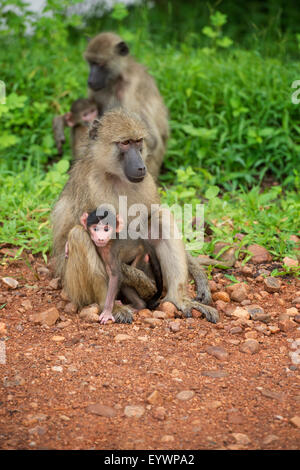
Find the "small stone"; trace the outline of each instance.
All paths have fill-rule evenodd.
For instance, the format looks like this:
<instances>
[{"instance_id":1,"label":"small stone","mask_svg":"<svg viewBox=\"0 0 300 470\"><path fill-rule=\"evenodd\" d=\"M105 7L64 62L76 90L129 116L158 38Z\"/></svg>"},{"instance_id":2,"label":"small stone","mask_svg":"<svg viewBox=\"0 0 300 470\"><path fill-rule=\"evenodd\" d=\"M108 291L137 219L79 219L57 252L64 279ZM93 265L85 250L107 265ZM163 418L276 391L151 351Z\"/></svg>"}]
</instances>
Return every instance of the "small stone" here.
<instances>
[{"instance_id":1,"label":"small stone","mask_svg":"<svg viewBox=\"0 0 300 470\"><path fill-rule=\"evenodd\" d=\"M63 300L69 302L70 300L68 295L64 289L63 289L60 294L60 296L62 299Z\"/></svg>"},{"instance_id":2,"label":"small stone","mask_svg":"<svg viewBox=\"0 0 300 470\"><path fill-rule=\"evenodd\" d=\"M223 347L219 346L209 346L206 348L206 352L211 355L222 361L226 361L228 358L228 353Z\"/></svg>"},{"instance_id":3,"label":"small stone","mask_svg":"<svg viewBox=\"0 0 300 470\"><path fill-rule=\"evenodd\" d=\"M226 288L227 292L229 292L231 300L235 301L240 303L241 302L247 299L247 288L245 284L246 283L238 283L231 286L229 286Z\"/></svg>"},{"instance_id":4,"label":"small stone","mask_svg":"<svg viewBox=\"0 0 300 470\"><path fill-rule=\"evenodd\" d=\"M25 309L25 310L29 311L27 310L32 310L32 308L33 308L30 300L24 300L21 304Z\"/></svg>"},{"instance_id":5,"label":"small stone","mask_svg":"<svg viewBox=\"0 0 300 470\"><path fill-rule=\"evenodd\" d=\"M203 317L203 314L199 311L195 309L192 309L192 318L198 319ZM220 302L219 300L218 302Z\"/></svg>"},{"instance_id":6,"label":"small stone","mask_svg":"<svg viewBox=\"0 0 300 470\"><path fill-rule=\"evenodd\" d=\"M289 266L287 267L291 267L298 266L299 265L298 261L292 258L286 257L284 257L283 260L284 265Z\"/></svg>"},{"instance_id":7,"label":"small stone","mask_svg":"<svg viewBox=\"0 0 300 470\"><path fill-rule=\"evenodd\" d=\"M278 322L278 326L281 331L286 332L291 330L296 327L296 323L289 319L284 319L286 320L281 320Z\"/></svg>"},{"instance_id":8,"label":"small stone","mask_svg":"<svg viewBox=\"0 0 300 470\"><path fill-rule=\"evenodd\" d=\"M79 313L79 317L83 320L87 322L95 323L99 321L99 319L100 309L98 304L92 304L88 306L83 308Z\"/></svg>"},{"instance_id":9,"label":"small stone","mask_svg":"<svg viewBox=\"0 0 300 470\"><path fill-rule=\"evenodd\" d=\"M246 307L246 308L249 314L251 319L256 320L256 317L264 314L264 309L259 306L260 305L253 304Z\"/></svg>"},{"instance_id":10,"label":"small stone","mask_svg":"<svg viewBox=\"0 0 300 470\"><path fill-rule=\"evenodd\" d=\"M3 279L2 277L2 281L8 288L15 289L17 288L19 284L18 281L12 278L8 277L4 277Z\"/></svg>"},{"instance_id":11,"label":"small stone","mask_svg":"<svg viewBox=\"0 0 300 470\"><path fill-rule=\"evenodd\" d=\"M255 264L266 263L270 262L272 261L272 257L268 251L263 247L259 245L255 244L248 246L248 250L252 255L251 262Z\"/></svg>"},{"instance_id":12,"label":"small stone","mask_svg":"<svg viewBox=\"0 0 300 470\"><path fill-rule=\"evenodd\" d=\"M33 428L28 430L29 434L38 434L40 436L44 435L47 431L48 430L44 427L40 426L37 426Z\"/></svg>"},{"instance_id":13,"label":"small stone","mask_svg":"<svg viewBox=\"0 0 300 470\"><path fill-rule=\"evenodd\" d=\"M174 440L174 436L170 435L165 435L161 438L161 442L163 443L167 443L174 442L175 438Z\"/></svg>"},{"instance_id":14,"label":"small stone","mask_svg":"<svg viewBox=\"0 0 300 470\"><path fill-rule=\"evenodd\" d=\"M168 318L168 314L165 312L157 310L155 310L152 315L154 319L155 318L161 319L163 320L167 318Z\"/></svg>"},{"instance_id":15,"label":"small stone","mask_svg":"<svg viewBox=\"0 0 300 470\"><path fill-rule=\"evenodd\" d=\"M53 366L51 369L56 372L63 372L63 367L61 366Z\"/></svg>"},{"instance_id":16,"label":"small stone","mask_svg":"<svg viewBox=\"0 0 300 470\"><path fill-rule=\"evenodd\" d=\"M247 331L245 334L245 338L248 339L255 339L259 336L258 335L257 331Z\"/></svg>"},{"instance_id":17,"label":"small stone","mask_svg":"<svg viewBox=\"0 0 300 470\"><path fill-rule=\"evenodd\" d=\"M29 317L29 321L33 322L34 323L39 323L43 325L53 326L59 318L59 311L54 307L51 308L40 313L34 314L30 316Z\"/></svg>"},{"instance_id":18,"label":"small stone","mask_svg":"<svg viewBox=\"0 0 300 470\"><path fill-rule=\"evenodd\" d=\"M160 310L164 312L167 313L169 319L170 318L174 318L176 313L177 313L177 310L176 306L172 303L167 301L162 303L161 303L159 307L159 311Z\"/></svg>"},{"instance_id":19,"label":"small stone","mask_svg":"<svg viewBox=\"0 0 300 470\"><path fill-rule=\"evenodd\" d=\"M244 353L253 354L255 354L259 349L259 344L257 340L253 339L247 339L240 347L240 351Z\"/></svg>"},{"instance_id":20,"label":"small stone","mask_svg":"<svg viewBox=\"0 0 300 470\"><path fill-rule=\"evenodd\" d=\"M143 406L137 405L129 405L125 407L124 412L125 416L131 418L131 417L135 418L139 418L145 413L145 409Z\"/></svg>"},{"instance_id":21,"label":"small stone","mask_svg":"<svg viewBox=\"0 0 300 470\"><path fill-rule=\"evenodd\" d=\"M278 292L280 289L281 285L281 281L278 279L274 277L266 277L264 280L264 285L267 292L271 293Z\"/></svg>"},{"instance_id":22,"label":"small stone","mask_svg":"<svg viewBox=\"0 0 300 470\"><path fill-rule=\"evenodd\" d=\"M72 323L72 321L70 320L66 320L66 321L58 323L57 326L57 328L62 329L63 329L71 325Z\"/></svg>"},{"instance_id":23,"label":"small stone","mask_svg":"<svg viewBox=\"0 0 300 470\"><path fill-rule=\"evenodd\" d=\"M220 292L214 292L216 293L212 294L212 299L215 301L220 301L220 300L224 302L230 302L230 298L227 292L223 291L218 291Z\"/></svg>"},{"instance_id":24,"label":"small stone","mask_svg":"<svg viewBox=\"0 0 300 470\"><path fill-rule=\"evenodd\" d=\"M77 313L78 307L77 309L77 305L71 302L69 302L65 305L64 310L64 312L71 314L73 314Z\"/></svg>"},{"instance_id":25,"label":"small stone","mask_svg":"<svg viewBox=\"0 0 300 470\"><path fill-rule=\"evenodd\" d=\"M295 315L294 320L295 322L300 323L300 314L296 314L298 315Z\"/></svg>"},{"instance_id":26,"label":"small stone","mask_svg":"<svg viewBox=\"0 0 300 470\"><path fill-rule=\"evenodd\" d=\"M228 372L227 372L223 370L210 370L206 371L201 371L201 375L204 376L214 378L222 378L228 376Z\"/></svg>"},{"instance_id":27,"label":"small stone","mask_svg":"<svg viewBox=\"0 0 300 470\"><path fill-rule=\"evenodd\" d=\"M141 318L151 318L152 316L152 314L151 310L147 309L142 309L138 311L138 316Z\"/></svg>"},{"instance_id":28,"label":"small stone","mask_svg":"<svg viewBox=\"0 0 300 470\"><path fill-rule=\"evenodd\" d=\"M42 276L50 276L50 271L47 267L43 266L38 266L37 269L38 274Z\"/></svg>"},{"instance_id":29,"label":"small stone","mask_svg":"<svg viewBox=\"0 0 300 470\"><path fill-rule=\"evenodd\" d=\"M278 441L278 437L275 435L269 434L271 435L268 435L263 439L262 444L264 445L268 445L276 441L277 439Z\"/></svg>"},{"instance_id":30,"label":"small stone","mask_svg":"<svg viewBox=\"0 0 300 470\"><path fill-rule=\"evenodd\" d=\"M176 396L176 398L182 401L186 401L189 400L195 396L195 392L191 390L186 390L179 392Z\"/></svg>"},{"instance_id":31,"label":"small stone","mask_svg":"<svg viewBox=\"0 0 300 470\"><path fill-rule=\"evenodd\" d=\"M229 329L229 333L232 334L238 334L243 332L243 331L242 327L238 326L234 327L233 327Z\"/></svg>"},{"instance_id":32,"label":"small stone","mask_svg":"<svg viewBox=\"0 0 300 470\"><path fill-rule=\"evenodd\" d=\"M292 300L292 304L300 304L300 296L297 296L296 298Z\"/></svg>"},{"instance_id":33,"label":"small stone","mask_svg":"<svg viewBox=\"0 0 300 470\"><path fill-rule=\"evenodd\" d=\"M177 321L173 321L175 322L170 322L169 325L170 330L175 333L179 331L180 329L180 323Z\"/></svg>"},{"instance_id":34,"label":"small stone","mask_svg":"<svg viewBox=\"0 0 300 470\"><path fill-rule=\"evenodd\" d=\"M227 418L229 423L234 424L243 424L244 422L244 418L242 414L235 408L233 408L228 410Z\"/></svg>"},{"instance_id":35,"label":"small stone","mask_svg":"<svg viewBox=\"0 0 300 470\"><path fill-rule=\"evenodd\" d=\"M246 265L241 268L241 272L246 275L251 275L253 271L253 268L247 265Z\"/></svg>"},{"instance_id":36,"label":"small stone","mask_svg":"<svg viewBox=\"0 0 300 470\"><path fill-rule=\"evenodd\" d=\"M4 322L0 322L0 336L6 336L7 334L6 324Z\"/></svg>"},{"instance_id":37,"label":"small stone","mask_svg":"<svg viewBox=\"0 0 300 470\"><path fill-rule=\"evenodd\" d=\"M163 421L166 417L166 409L164 407L160 406L156 408L155 408L152 413L153 417L159 420Z\"/></svg>"},{"instance_id":38,"label":"small stone","mask_svg":"<svg viewBox=\"0 0 300 470\"><path fill-rule=\"evenodd\" d=\"M67 417L69 416L63 415L59 415L60 419L67 422L70 421L71 418Z\"/></svg>"},{"instance_id":39,"label":"small stone","mask_svg":"<svg viewBox=\"0 0 300 470\"><path fill-rule=\"evenodd\" d=\"M88 413L94 414L100 416L111 418L116 416L116 410L109 406L108 406L101 404L94 404L86 407L85 410Z\"/></svg>"},{"instance_id":40,"label":"small stone","mask_svg":"<svg viewBox=\"0 0 300 470\"><path fill-rule=\"evenodd\" d=\"M300 416L294 416L294 417L290 419L290 423L294 426L298 428L300 428Z\"/></svg>"},{"instance_id":41,"label":"small stone","mask_svg":"<svg viewBox=\"0 0 300 470\"><path fill-rule=\"evenodd\" d=\"M217 285L215 281L211 280L208 281L209 285L209 286L211 293L213 293L217 292Z\"/></svg>"},{"instance_id":42,"label":"small stone","mask_svg":"<svg viewBox=\"0 0 300 470\"><path fill-rule=\"evenodd\" d=\"M48 285L51 289L56 290L58 290L60 287L60 278L55 278L51 280Z\"/></svg>"},{"instance_id":43,"label":"small stone","mask_svg":"<svg viewBox=\"0 0 300 470\"><path fill-rule=\"evenodd\" d=\"M223 260L228 266L232 266L234 265L236 261L236 257L235 253L237 248L235 246L231 246L223 242L219 242L215 244L213 253L216 257L221 250L228 246L228 249L222 252L222 254L218 257L218 261L219 259L221 265Z\"/></svg>"},{"instance_id":44,"label":"small stone","mask_svg":"<svg viewBox=\"0 0 300 470\"><path fill-rule=\"evenodd\" d=\"M162 397L161 397L160 393L156 390L155 390L147 397L146 401L150 404L152 405L157 404L160 402Z\"/></svg>"},{"instance_id":45,"label":"small stone","mask_svg":"<svg viewBox=\"0 0 300 470\"><path fill-rule=\"evenodd\" d=\"M125 334L118 334L114 337L114 341L117 342L121 342L126 341L132 339L132 336Z\"/></svg>"},{"instance_id":46,"label":"small stone","mask_svg":"<svg viewBox=\"0 0 300 470\"><path fill-rule=\"evenodd\" d=\"M161 320L156 318L152 318L152 317L150 318L144 318L143 322L150 326L150 328L155 328L157 326L161 325Z\"/></svg>"},{"instance_id":47,"label":"small stone","mask_svg":"<svg viewBox=\"0 0 300 470\"><path fill-rule=\"evenodd\" d=\"M210 409L214 410L220 408L222 406L222 402L217 400L212 400L214 401L209 401L205 403L206 407L209 409Z\"/></svg>"},{"instance_id":48,"label":"small stone","mask_svg":"<svg viewBox=\"0 0 300 470\"><path fill-rule=\"evenodd\" d=\"M284 398L284 395L281 393L276 392L264 389L261 387L257 387L257 388L263 396L267 397L268 398L274 399L278 401L283 402Z\"/></svg>"},{"instance_id":49,"label":"small stone","mask_svg":"<svg viewBox=\"0 0 300 470\"><path fill-rule=\"evenodd\" d=\"M65 337L57 335L56 335L52 337L51 340L57 342L61 342L65 340Z\"/></svg>"},{"instance_id":50,"label":"small stone","mask_svg":"<svg viewBox=\"0 0 300 470\"><path fill-rule=\"evenodd\" d=\"M237 307L232 313L232 316L234 316L238 318L246 319L250 319L250 315L248 311L248 310L245 309L241 307Z\"/></svg>"},{"instance_id":51,"label":"small stone","mask_svg":"<svg viewBox=\"0 0 300 470\"><path fill-rule=\"evenodd\" d=\"M286 309L286 313L288 316L292 316L293 317L299 313L297 308L294 307Z\"/></svg>"},{"instance_id":52,"label":"small stone","mask_svg":"<svg viewBox=\"0 0 300 470\"><path fill-rule=\"evenodd\" d=\"M274 325L269 325L268 327L269 331L273 334L277 333L281 330L280 329L278 326Z\"/></svg>"},{"instance_id":53,"label":"small stone","mask_svg":"<svg viewBox=\"0 0 300 470\"><path fill-rule=\"evenodd\" d=\"M221 312L225 312L226 310L227 304L228 306L227 302L225 302L221 300L217 300L215 303L215 305L218 311Z\"/></svg>"},{"instance_id":54,"label":"small stone","mask_svg":"<svg viewBox=\"0 0 300 470\"><path fill-rule=\"evenodd\" d=\"M238 433L232 433L232 435L235 439L237 443L238 444L244 446L250 444L251 441L250 440L246 434Z\"/></svg>"}]
</instances>

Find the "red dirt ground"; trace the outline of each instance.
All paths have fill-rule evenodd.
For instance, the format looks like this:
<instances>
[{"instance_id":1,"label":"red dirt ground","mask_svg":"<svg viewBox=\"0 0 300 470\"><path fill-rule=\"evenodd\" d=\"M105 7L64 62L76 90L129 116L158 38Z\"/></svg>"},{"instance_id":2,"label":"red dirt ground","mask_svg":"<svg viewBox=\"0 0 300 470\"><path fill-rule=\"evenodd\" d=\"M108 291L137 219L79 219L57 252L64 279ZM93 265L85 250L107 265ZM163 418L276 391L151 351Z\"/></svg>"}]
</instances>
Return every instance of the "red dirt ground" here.
<instances>
[{"instance_id":1,"label":"red dirt ground","mask_svg":"<svg viewBox=\"0 0 300 470\"><path fill-rule=\"evenodd\" d=\"M265 291L263 278L257 269L273 269L267 265L255 267L248 263L252 273L243 274L239 267L230 271L238 279L247 283L247 303L259 305L269 317L263 321L235 318L231 311L242 304L232 301L217 306L224 311L222 320L216 326L201 318L168 318L155 321L157 326L148 324L137 312L132 325L86 323L77 314L64 312L67 301L62 299L61 290L50 284L52 275L43 268L42 260L29 254L29 261L2 259L0 278L11 277L19 282L17 289L11 289L0 282L0 449L7 449L204 449L300 449L300 397L299 382L300 342L299 305L295 299L300 296L300 279L283 278L279 291L272 294ZM61 318L51 327L38 325L29 320L30 315L56 306ZM212 288L218 292L223 291L230 282L221 270L214 270ZM254 338L257 346L252 354L241 350L247 338ZM278 318L291 306L295 309L287 322ZM209 346L217 346L221 348L210 350ZM135 417L130 417L130 412L138 413ZM133 405L139 408L125 408Z\"/></svg>"}]
</instances>

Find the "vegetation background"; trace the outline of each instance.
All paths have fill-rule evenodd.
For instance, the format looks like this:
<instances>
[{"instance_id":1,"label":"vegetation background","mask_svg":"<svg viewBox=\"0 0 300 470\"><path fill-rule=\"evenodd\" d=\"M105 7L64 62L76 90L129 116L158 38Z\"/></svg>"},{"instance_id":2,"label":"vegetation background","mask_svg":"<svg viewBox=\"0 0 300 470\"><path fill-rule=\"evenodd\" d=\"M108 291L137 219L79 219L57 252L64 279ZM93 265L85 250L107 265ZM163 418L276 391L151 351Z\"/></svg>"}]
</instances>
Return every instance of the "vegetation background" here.
<instances>
[{"instance_id":1,"label":"vegetation background","mask_svg":"<svg viewBox=\"0 0 300 470\"><path fill-rule=\"evenodd\" d=\"M170 113L171 136L160 181L163 201L169 204L205 203L205 219L212 235L201 251L211 255L217 242L237 243L238 249L248 255L243 246L254 242L265 246L278 261L287 255L296 259L296 242L289 237L300 233L300 141L299 104L293 103L292 94L297 99L297 88L292 88L293 83L300 78L299 63L300 41L300 11L296 1L290 0L240 3L228 0L207 3L189 0L158 1L140 1L130 7L118 2L108 11L100 0L87 14L76 14L76 1L46 0L42 16L31 12L25 2L0 0L0 78L6 85L6 101L0 105L0 243L19 246L18 256L25 249L48 257L51 245L51 210L67 178L71 158L69 142L65 143L65 155L59 160L52 135L52 116L68 111L73 100L86 95L87 65L82 58L88 38L102 31L111 30L118 32L128 43L137 60L145 64L156 80ZM235 236L238 232L246 235L241 243ZM293 268L293 274L299 274L299 268Z\"/></svg>"}]
</instances>

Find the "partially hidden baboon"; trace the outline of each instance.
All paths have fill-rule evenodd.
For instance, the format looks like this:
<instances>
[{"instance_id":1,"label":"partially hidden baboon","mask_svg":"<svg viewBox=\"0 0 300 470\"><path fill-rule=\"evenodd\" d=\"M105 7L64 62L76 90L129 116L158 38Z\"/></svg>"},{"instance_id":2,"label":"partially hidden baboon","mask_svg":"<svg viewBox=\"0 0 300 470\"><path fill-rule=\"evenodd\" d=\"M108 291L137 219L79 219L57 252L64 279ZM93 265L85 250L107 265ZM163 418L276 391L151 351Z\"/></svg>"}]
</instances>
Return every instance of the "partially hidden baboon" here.
<instances>
[{"instance_id":1,"label":"partially hidden baboon","mask_svg":"<svg viewBox=\"0 0 300 470\"><path fill-rule=\"evenodd\" d=\"M155 308L162 293L163 285L161 268L154 248L148 241L141 239L135 240L128 238L128 233L125 234L126 238L120 240L119 235L124 229L124 223L121 215L115 213L103 206L89 214L85 213L81 216L80 221L89 234L104 264L109 279L108 284L107 296L105 300L104 308L99 318L100 323L106 324L108 320L115 321L112 315L113 307L118 293L120 289L134 307L140 309L146 306L151 309ZM137 265L142 256L149 260L156 283L157 291L145 304L143 300L139 298L135 290L131 289L127 286L122 285L123 278L122 271L122 263L132 263Z\"/></svg>"},{"instance_id":2,"label":"partially hidden baboon","mask_svg":"<svg viewBox=\"0 0 300 470\"><path fill-rule=\"evenodd\" d=\"M79 306L88 305L96 301L103 310L107 293L107 274L101 259L98 255L94 245L85 229L79 225L81 215L86 212L90 212L103 204L111 204L115 209L116 213L121 214L124 221L127 216L130 223L134 218L133 210L137 204L142 205L148 211L146 221L154 225L158 223L161 230L171 225L171 237L160 237L150 240L154 245L162 270L164 284L167 290L164 300L172 302L186 316L190 316L193 308L203 313L208 320L214 322L218 321L218 311L207 305L211 298L207 280L204 273L196 279L198 298L202 298L203 304L186 296L186 287L188 279L188 268L187 257L182 240L172 235L176 227L169 211L159 207L159 195L153 178L146 170L147 149L145 142L147 134L147 128L138 116L123 109L115 109L104 114L100 120L94 121L90 129L90 137L87 158L77 160L71 170L69 180L66 184L53 211L53 253L56 259L57 274L62 278L63 285L73 302ZM115 305L113 311L114 319L119 322L132 322L132 312L124 306ZM68 240L69 254L65 263L65 245ZM126 205L128 209L125 214L121 197L126 197Z\"/></svg>"},{"instance_id":3,"label":"partially hidden baboon","mask_svg":"<svg viewBox=\"0 0 300 470\"><path fill-rule=\"evenodd\" d=\"M62 155L62 147L65 140L64 130L66 126L71 128L71 145L73 157L78 158L84 155L86 139L88 134L88 124L98 117L98 112L96 104L90 100L85 98L79 98L73 102L69 111L63 115L54 117L53 122L53 129L54 137L59 155Z\"/></svg>"},{"instance_id":4,"label":"partially hidden baboon","mask_svg":"<svg viewBox=\"0 0 300 470\"><path fill-rule=\"evenodd\" d=\"M167 110L154 80L149 74L144 66L136 62L130 54L128 45L117 35L113 33L108 32L97 35L89 43L84 56L90 67L90 71L88 79L89 97L97 103L99 114L115 107L123 107L127 110L137 113L144 122L148 130L148 134L146 138L148 150L147 163L148 170L154 178L158 176L165 152L167 139L169 134Z\"/></svg>"}]
</instances>

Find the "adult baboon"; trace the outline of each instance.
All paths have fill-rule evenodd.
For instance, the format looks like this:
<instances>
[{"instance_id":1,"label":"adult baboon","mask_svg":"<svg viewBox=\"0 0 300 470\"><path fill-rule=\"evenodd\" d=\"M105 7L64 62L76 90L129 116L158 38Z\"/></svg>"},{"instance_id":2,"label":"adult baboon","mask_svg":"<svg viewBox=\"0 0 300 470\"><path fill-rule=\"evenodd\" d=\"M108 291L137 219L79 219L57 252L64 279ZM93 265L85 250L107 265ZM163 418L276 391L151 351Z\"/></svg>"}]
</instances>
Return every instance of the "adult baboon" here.
<instances>
[{"instance_id":1,"label":"adult baboon","mask_svg":"<svg viewBox=\"0 0 300 470\"><path fill-rule=\"evenodd\" d=\"M107 32L98 35L90 41L84 55L90 67L90 71L88 79L89 97L97 103L99 114L115 107L123 107L138 114L146 125L148 132L146 139L148 149L147 164L148 171L157 179L164 156L169 131L168 126L168 116L166 108L154 80L142 65L136 62L129 54L129 47L119 36L113 33Z\"/></svg>"},{"instance_id":2,"label":"adult baboon","mask_svg":"<svg viewBox=\"0 0 300 470\"><path fill-rule=\"evenodd\" d=\"M95 120L90 130L89 148L87 157L76 162L70 173L70 177L53 211L54 254L57 264L57 274L62 277L63 284L72 301L80 306L96 302L103 309L107 291L107 273L91 239L82 226L78 225L82 214L93 210L103 204L111 204L117 213L122 215L123 219L131 220L130 213L123 214L119 196L127 196L127 205L129 209L135 204L143 204L151 217L151 222L159 222L161 230L170 222L171 230L175 229L174 220L165 216L171 215L164 208L151 213L151 205L160 203L155 183L151 175L147 173L145 163L147 155L145 140L147 133L146 127L137 116L122 109L108 111L100 120ZM187 258L182 240L172 237L168 239L162 238L153 241L162 271L164 283L167 289L165 300L172 302L186 316L190 316L193 308L202 312L209 321L216 322L219 314L215 309L204 304L210 301L210 292L204 274L198 283L198 293L203 299L203 304L187 297L186 288L188 277ZM115 306L113 312L116 321L131 322L133 313L124 306ZM68 241L68 258L65 263L65 247Z\"/></svg>"}]
</instances>

